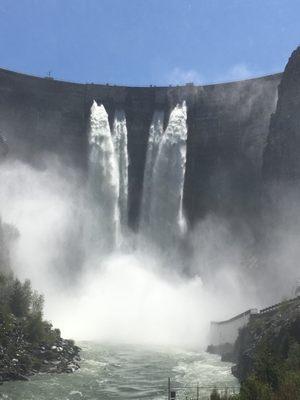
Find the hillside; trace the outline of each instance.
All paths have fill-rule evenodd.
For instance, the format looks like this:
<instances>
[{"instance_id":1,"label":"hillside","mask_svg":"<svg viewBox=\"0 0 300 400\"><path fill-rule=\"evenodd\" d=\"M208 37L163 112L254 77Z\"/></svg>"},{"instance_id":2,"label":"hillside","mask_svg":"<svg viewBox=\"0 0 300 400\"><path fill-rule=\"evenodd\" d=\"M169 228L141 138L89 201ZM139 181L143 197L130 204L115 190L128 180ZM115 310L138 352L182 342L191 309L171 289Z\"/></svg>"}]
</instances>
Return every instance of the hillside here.
<instances>
[{"instance_id":1,"label":"hillside","mask_svg":"<svg viewBox=\"0 0 300 400\"><path fill-rule=\"evenodd\" d=\"M16 380L27 380L29 376L39 372L57 373L66 372L72 372L79 368L79 349L72 340L66 340L62 338L59 329L53 329L51 324L43 319L43 296L32 290L29 279L23 283L13 276L9 263L9 241L16 237L17 233L13 227L3 224L0 219L0 385L3 381Z\"/></svg>"}]
</instances>

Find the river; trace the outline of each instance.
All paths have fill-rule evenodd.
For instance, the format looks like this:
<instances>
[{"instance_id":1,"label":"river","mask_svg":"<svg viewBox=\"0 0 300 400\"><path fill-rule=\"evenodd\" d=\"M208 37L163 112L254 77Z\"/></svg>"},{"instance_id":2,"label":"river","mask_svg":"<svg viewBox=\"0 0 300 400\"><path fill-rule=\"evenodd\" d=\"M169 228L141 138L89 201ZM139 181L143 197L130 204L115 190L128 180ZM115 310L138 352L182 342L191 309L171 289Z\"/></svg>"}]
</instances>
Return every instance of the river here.
<instances>
[{"instance_id":1,"label":"river","mask_svg":"<svg viewBox=\"0 0 300 400\"><path fill-rule=\"evenodd\" d=\"M188 351L178 348L174 348L103 344L88 342L81 342L82 356L81 369L73 374L67 374L55 375L43 374L32 377L29 382L8 382L0 387L0 398L10 400L102 400L125 399L141 399L158 400L167 399L167 381L170 376L172 387L178 387L176 399L196 398L196 386L198 381L200 387L206 386L229 387L238 387L238 382L230 373L231 363L221 362L220 357L199 351ZM207 399L212 388L200 388L199 393L200 399Z\"/></svg>"}]
</instances>

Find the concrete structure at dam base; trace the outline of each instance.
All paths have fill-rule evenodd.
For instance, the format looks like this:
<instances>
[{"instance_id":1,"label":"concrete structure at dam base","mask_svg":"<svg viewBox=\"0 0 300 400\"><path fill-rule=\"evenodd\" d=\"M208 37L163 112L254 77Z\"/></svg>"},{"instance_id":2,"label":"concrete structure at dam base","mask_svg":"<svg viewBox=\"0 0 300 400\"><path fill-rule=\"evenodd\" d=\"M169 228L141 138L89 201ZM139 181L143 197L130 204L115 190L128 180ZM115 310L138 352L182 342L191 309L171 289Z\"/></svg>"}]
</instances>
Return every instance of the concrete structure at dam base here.
<instances>
[{"instance_id":1,"label":"concrete structure at dam base","mask_svg":"<svg viewBox=\"0 0 300 400\"><path fill-rule=\"evenodd\" d=\"M240 329L247 325L252 315L258 314L258 309L250 309L228 320L222 321L212 321L210 329L210 344L213 346L219 346L227 344L234 344L237 338Z\"/></svg>"},{"instance_id":2,"label":"concrete structure at dam base","mask_svg":"<svg viewBox=\"0 0 300 400\"><path fill-rule=\"evenodd\" d=\"M233 346L239 334L239 331L248 324L250 320L263 317L267 315L271 315L277 311L282 307L286 307L287 304L291 304L300 300L300 296L297 295L297 289L295 292L296 296L288 300L283 301L266 308L260 310L256 309L250 309L227 320L223 321L212 321L210 328L210 345L208 349L209 350L214 353L220 354L222 355L224 348L226 351L226 346L229 345L228 347Z\"/></svg>"}]
</instances>

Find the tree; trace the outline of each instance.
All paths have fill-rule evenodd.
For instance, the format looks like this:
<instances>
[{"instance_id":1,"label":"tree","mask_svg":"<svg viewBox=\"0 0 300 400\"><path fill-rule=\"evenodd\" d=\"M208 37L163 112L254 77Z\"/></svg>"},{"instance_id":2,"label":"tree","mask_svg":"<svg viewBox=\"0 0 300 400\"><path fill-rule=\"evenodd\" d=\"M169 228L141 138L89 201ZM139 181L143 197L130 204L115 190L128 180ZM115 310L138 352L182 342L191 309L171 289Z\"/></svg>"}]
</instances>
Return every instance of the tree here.
<instances>
[{"instance_id":1,"label":"tree","mask_svg":"<svg viewBox=\"0 0 300 400\"><path fill-rule=\"evenodd\" d=\"M30 281L26 280L23 284L17 279L16 279L13 284L9 300L9 306L13 314L17 317L26 317L29 313L32 300L32 293Z\"/></svg>"},{"instance_id":2,"label":"tree","mask_svg":"<svg viewBox=\"0 0 300 400\"><path fill-rule=\"evenodd\" d=\"M33 291L31 298L31 310L32 314L38 314L42 315L43 311L44 301L44 296L39 294L37 291Z\"/></svg>"}]
</instances>

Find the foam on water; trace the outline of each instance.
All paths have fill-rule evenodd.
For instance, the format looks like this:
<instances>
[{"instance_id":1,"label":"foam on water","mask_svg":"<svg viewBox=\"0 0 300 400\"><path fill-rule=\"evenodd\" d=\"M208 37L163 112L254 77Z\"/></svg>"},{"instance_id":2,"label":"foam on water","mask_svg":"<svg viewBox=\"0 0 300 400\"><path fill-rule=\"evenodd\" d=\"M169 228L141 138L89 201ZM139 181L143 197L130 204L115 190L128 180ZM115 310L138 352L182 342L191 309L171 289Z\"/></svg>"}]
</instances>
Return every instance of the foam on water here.
<instances>
[{"instance_id":1,"label":"foam on water","mask_svg":"<svg viewBox=\"0 0 300 400\"><path fill-rule=\"evenodd\" d=\"M81 370L73 374L49 375L40 375L32 378L30 382L12 382L4 384L2 388L2 397L11 400L22 398L22 400L72 400L84 398L86 400L104 399L108 400L119 399L144 399L153 400L166 399L167 387L167 378L171 377L172 384L181 388L178 392L178 400L185 399L185 395L195 394L195 388L190 389L186 387L194 386L198 382L200 386L237 386L237 381L230 373L230 364L221 362L219 357L205 353L189 351L188 352L175 348L110 345L82 342L84 360ZM200 399L206 399L212 389L202 389Z\"/></svg>"}]
</instances>

